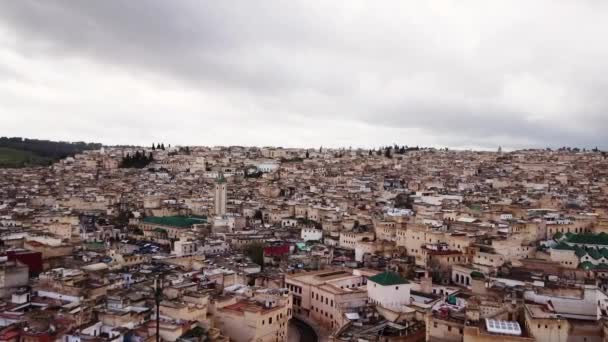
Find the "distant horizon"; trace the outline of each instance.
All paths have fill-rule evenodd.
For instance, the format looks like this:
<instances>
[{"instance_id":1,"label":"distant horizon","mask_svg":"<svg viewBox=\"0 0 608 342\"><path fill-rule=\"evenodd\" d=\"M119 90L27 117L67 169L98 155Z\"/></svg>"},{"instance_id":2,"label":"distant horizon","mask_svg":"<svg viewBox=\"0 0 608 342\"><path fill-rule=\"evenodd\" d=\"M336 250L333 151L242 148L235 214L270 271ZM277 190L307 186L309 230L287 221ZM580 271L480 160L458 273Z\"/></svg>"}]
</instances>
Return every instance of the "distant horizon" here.
<instances>
[{"instance_id":1,"label":"distant horizon","mask_svg":"<svg viewBox=\"0 0 608 342\"><path fill-rule=\"evenodd\" d=\"M319 150L319 148L334 150L363 150L363 151L376 150L380 148L385 148L389 146L394 147L395 143L369 147L357 146L289 146L267 145L244 145L240 144L220 145L186 144L174 144L162 141L145 144L109 144L97 141L76 140L54 139L20 136L8 136L0 134L1 138L18 138L45 141L49 141L71 143L76 143L81 142L95 144L100 144L104 147L112 147L117 148L121 147L146 148L151 148L153 144L165 144L165 148L172 147L204 147L208 148L221 147L265 148L291 148L296 149ZM548 147L532 147L512 149L504 146L498 146L494 149L490 148L464 148L445 146L443 147L402 144L397 144L398 146L417 147L427 149L441 150L447 148L451 151L495 152L500 148L504 152L512 152L530 150L545 150L549 148L553 151L557 151L562 148L567 148L591 151L597 147L561 146L556 148ZM598 147L599 151L605 151Z\"/></svg>"}]
</instances>

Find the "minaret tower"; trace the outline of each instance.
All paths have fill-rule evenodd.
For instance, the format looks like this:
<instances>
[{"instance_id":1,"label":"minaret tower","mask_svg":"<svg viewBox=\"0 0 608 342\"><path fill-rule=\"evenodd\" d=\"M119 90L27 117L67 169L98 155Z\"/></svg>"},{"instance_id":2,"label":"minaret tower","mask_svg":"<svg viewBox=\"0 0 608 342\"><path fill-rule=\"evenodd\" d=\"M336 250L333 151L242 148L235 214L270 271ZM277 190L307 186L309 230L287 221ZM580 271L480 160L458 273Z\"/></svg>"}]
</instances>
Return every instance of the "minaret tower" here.
<instances>
[{"instance_id":1,"label":"minaret tower","mask_svg":"<svg viewBox=\"0 0 608 342\"><path fill-rule=\"evenodd\" d=\"M215 206L214 208L216 216L225 216L226 214L227 191L227 187L226 180L222 172L220 172L216 180L215 187Z\"/></svg>"}]
</instances>

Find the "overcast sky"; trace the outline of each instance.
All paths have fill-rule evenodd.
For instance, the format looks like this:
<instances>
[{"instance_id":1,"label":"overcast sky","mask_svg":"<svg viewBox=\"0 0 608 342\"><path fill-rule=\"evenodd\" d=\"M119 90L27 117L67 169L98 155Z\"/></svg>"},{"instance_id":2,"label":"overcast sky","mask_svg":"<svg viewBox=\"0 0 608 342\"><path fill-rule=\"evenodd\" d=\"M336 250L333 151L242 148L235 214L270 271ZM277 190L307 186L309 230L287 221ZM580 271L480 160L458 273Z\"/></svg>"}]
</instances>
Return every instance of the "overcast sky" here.
<instances>
[{"instance_id":1,"label":"overcast sky","mask_svg":"<svg viewBox=\"0 0 608 342\"><path fill-rule=\"evenodd\" d=\"M186 0L130 1L15 0L0 3L0 135L101 142L108 144L150 144L154 142L197 145L372 146L391 144L463 148L505 148L578 146L608 148L608 1L513 0L497 1L314 1Z\"/></svg>"}]
</instances>

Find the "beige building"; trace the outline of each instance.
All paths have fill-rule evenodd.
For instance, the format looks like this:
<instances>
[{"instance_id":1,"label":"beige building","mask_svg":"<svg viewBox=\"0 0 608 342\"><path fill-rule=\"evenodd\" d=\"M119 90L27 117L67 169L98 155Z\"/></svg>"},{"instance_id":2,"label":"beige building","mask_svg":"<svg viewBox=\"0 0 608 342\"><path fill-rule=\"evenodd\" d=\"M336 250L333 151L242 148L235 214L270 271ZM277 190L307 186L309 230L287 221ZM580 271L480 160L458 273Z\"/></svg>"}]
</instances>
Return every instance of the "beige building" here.
<instances>
[{"instance_id":1,"label":"beige building","mask_svg":"<svg viewBox=\"0 0 608 342\"><path fill-rule=\"evenodd\" d=\"M277 302L271 302L267 300L245 299L239 300L234 303L220 307L215 310L215 325L232 341L239 342L260 341L258 342L283 341L287 341L287 330L288 322L292 314L292 304L291 295L289 295Z\"/></svg>"},{"instance_id":2,"label":"beige building","mask_svg":"<svg viewBox=\"0 0 608 342\"><path fill-rule=\"evenodd\" d=\"M378 240L395 241L396 239L396 235L397 227L402 225L393 221L377 221L373 223L376 236Z\"/></svg>"},{"instance_id":3,"label":"beige building","mask_svg":"<svg viewBox=\"0 0 608 342\"><path fill-rule=\"evenodd\" d=\"M574 269L578 268L580 261L574 250L557 249L551 248L549 251L549 259L554 262L558 263L565 268Z\"/></svg>"},{"instance_id":4,"label":"beige building","mask_svg":"<svg viewBox=\"0 0 608 342\"><path fill-rule=\"evenodd\" d=\"M525 324L526 328L536 341L542 342L563 341L568 341L569 324L567 319L561 319L556 315L546 311L542 305L535 305L529 304L524 306L525 310Z\"/></svg>"},{"instance_id":5,"label":"beige building","mask_svg":"<svg viewBox=\"0 0 608 342\"><path fill-rule=\"evenodd\" d=\"M161 315L169 317L174 320L195 321L202 323L206 322L207 314L207 305L199 303L193 303L164 300L160 304L159 308Z\"/></svg>"},{"instance_id":6,"label":"beige building","mask_svg":"<svg viewBox=\"0 0 608 342\"><path fill-rule=\"evenodd\" d=\"M328 329L339 328L342 314L350 309L364 305L368 299L366 286L368 277L380 273L376 271L358 270L351 271L335 269L311 272L305 272L286 275L285 284L294 297L294 313L312 319Z\"/></svg>"},{"instance_id":7,"label":"beige building","mask_svg":"<svg viewBox=\"0 0 608 342\"><path fill-rule=\"evenodd\" d=\"M374 240L374 232L365 231L361 232L349 231L340 232L340 241L339 243L342 248L354 250L357 242L361 241L365 239L370 240Z\"/></svg>"},{"instance_id":8,"label":"beige building","mask_svg":"<svg viewBox=\"0 0 608 342\"><path fill-rule=\"evenodd\" d=\"M492 240L492 246L497 254L503 255L506 261L509 261L534 257L536 250L535 246L524 245L521 237L513 237L502 239L496 239Z\"/></svg>"},{"instance_id":9,"label":"beige building","mask_svg":"<svg viewBox=\"0 0 608 342\"><path fill-rule=\"evenodd\" d=\"M504 264L506 260L504 256L499 254L492 253L482 252L477 251L474 255L472 260L475 267L481 270L485 273L489 274L493 272Z\"/></svg>"}]
</instances>

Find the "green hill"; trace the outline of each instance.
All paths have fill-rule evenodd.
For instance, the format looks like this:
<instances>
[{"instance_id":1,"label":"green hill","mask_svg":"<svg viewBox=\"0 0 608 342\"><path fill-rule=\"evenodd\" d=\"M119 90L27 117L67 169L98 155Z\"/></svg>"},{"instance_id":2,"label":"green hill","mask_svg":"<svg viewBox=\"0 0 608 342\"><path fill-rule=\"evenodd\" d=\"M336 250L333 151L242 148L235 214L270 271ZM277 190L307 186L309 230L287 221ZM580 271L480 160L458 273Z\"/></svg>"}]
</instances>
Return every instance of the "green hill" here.
<instances>
[{"instance_id":1,"label":"green hill","mask_svg":"<svg viewBox=\"0 0 608 342\"><path fill-rule=\"evenodd\" d=\"M51 162L53 160L47 157L43 157L35 153L28 151L4 147L0 147L0 168L11 168L32 166L49 165Z\"/></svg>"},{"instance_id":2,"label":"green hill","mask_svg":"<svg viewBox=\"0 0 608 342\"><path fill-rule=\"evenodd\" d=\"M53 162L69 156L72 156L86 150L92 150L101 148L101 144L94 143L76 142L53 141L15 137L0 137L0 168L8 168L49 165Z\"/></svg>"}]
</instances>

